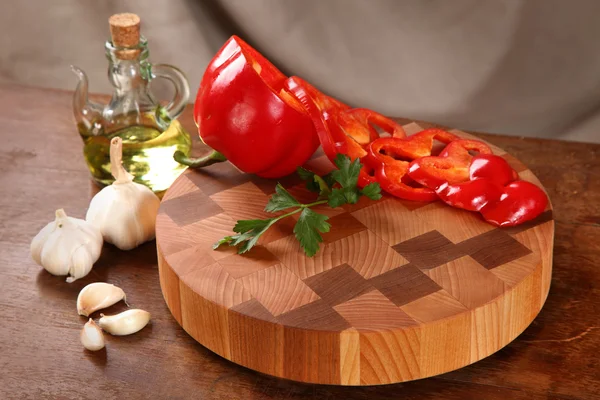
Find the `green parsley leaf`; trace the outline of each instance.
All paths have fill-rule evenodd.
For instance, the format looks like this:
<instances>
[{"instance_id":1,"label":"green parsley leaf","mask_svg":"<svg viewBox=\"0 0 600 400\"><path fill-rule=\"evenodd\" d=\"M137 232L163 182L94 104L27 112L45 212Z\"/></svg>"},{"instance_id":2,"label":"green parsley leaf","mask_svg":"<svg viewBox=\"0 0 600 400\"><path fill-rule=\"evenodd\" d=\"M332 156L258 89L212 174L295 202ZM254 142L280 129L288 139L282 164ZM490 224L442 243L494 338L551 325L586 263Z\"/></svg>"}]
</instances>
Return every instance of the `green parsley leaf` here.
<instances>
[{"instance_id":1,"label":"green parsley leaf","mask_svg":"<svg viewBox=\"0 0 600 400\"><path fill-rule=\"evenodd\" d=\"M224 244L238 247L238 253L244 253L250 250L258 241L261 235L279 220L300 212L299 218L294 227L294 233L306 255L310 257L314 256L319 249L319 245L323 240L321 234L330 231L330 225L327 216L314 212L310 207L321 205L327 203L334 208L346 204L352 204L357 203L361 194L377 201L381 196L381 190L378 183L373 183L360 190L357 186L361 165L359 159L351 161L349 157L339 154L334 161L338 169L331 172L321 177L313 172L301 167L297 169L299 176L306 181L306 186L309 190L320 193L318 200L303 205L278 183L274 192L265 208L265 211L274 212L292 208L293 210L270 219L239 220L233 228L234 235L224 237L212 246L215 249Z\"/></svg>"},{"instance_id":2,"label":"green parsley leaf","mask_svg":"<svg viewBox=\"0 0 600 400\"><path fill-rule=\"evenodd\" d=\"M236 246L241 245L238 249L238 253L241 254L251 249L257 242L262 234L273 224L278 220L275 218L269 218L271 219L259 220L260 219L252 220L241 220L237 222L233 229L233 230L239 234L224 237L213 245L213 249L216 249L224 244L228 244L231 246Z\"/></svg>"},{"instance_id":3,"label":"green parsley leaf","mask_svg":"<svg viewBox=\"0 0 600 400\"><path fill-rule=\"evenodd\" d=\"M335 163L339 170L332 171L332 175L336 182L337 182L344 188L356 188L357 182L361 167L360 159L356 159L352 162L349 157L345 155L338 154L335 159Z\"/></svg>"},{"instance_id":4,"label":"green parsley leaf","mask_svg":"<svg viewBox=\"0 0 600 400\"><path fill-rule=\"evenodd\" d=\"M226 236L224 237L215 243L213 244L212 249L214 250L218 249L221 245L228 244L233 240L233 236Z\"/></svg>"},{"instance_id":5,"label":"green parsley leaf","mask_svg":"<svg viewBox=\"0 0 600 400\"><path fill-rule=\"evenodd\" d=\"M229 246L236 246L253 238L253 234L248 233L244 233L242 234L238 234L230 236L227 236L221 239L217 242L213 244L212 248L215 250L224 244L229 244Z\"/></svg>"},{"instance_id":6,"label":"green parsley leaf","mask_svg":"<svg viewBox=\"0 0 600 400\"><path fill-rule=\"evenodd\" d=\"M234 235L232 237L232 241L228 244L231 246L236 246L241 243L246 241L253 237L253 235L249 233L242 233L244 234L240 234Z\"/></svg>"},{"instance_id":7,"label":"green parsley leaf","mask_svg":"<svg viewBox=\"0 0 600 400\"><path fill-rule=\"evenodd\" d=\"M305 181L312 181L314 174L315 173L302 167L298 167L297 170L297 172L300 178Z\"/></svg>"},{"instance_id":8,"label":"green parsley leaf","mask_svg":"<svg viewBox=\"0 0 600 400\"><path fill-rule=\"evenodd\" d=\"M344 196L348 204L356 204L358 201L359 197L359 193L357 189L355 188L345 187L341 190L343 190Z\"/></svg>"},{"instance_id":9,"label":"green parsley leaf","mask_svg":"<svg viewBox=\"0 0 600 400\"><path fill-rule=\"evenodd\" d=\"M329 206L333 208L338 207L345 204L356 204L359 199L359 194L357 189L347 188L335 188L330 195L328 201Z\"/></svg>"},{"instance_id":10,"label":"green parsley leaf","mask_svg":"<svg viewBox=\"0 0 600 400\"><path fill-rule=\"evenodd\" d=\"M323 176L322 178L331 189L335 184L336 182L333 176L333 173L334 171L331 172Z\"/></svg>"},{"instance_id":11,"label":"green parsley leaf","mask_svg":"<svg viewBox=\"0 0 600 400\"><path fill-rule=\"evenodd\" d=\"M343 189L337 188L335 188L330 195L328 201L328 205L333 208L339 207L340 206L344 204L346 204L346 198L345 198Z\"/></svg>"},{"instance_id":12,"label":"green parsley leaf","mask_svg":"<svg viewBox=\"0 0 600 400\"><path fill-rule=\"evenodd\" d=\"M278 183L275 189L276 193L272 195L267 204L264 211L271 212L275 212L287 209L293 207L297 207L301 205L282 185Z\"/></svg>"},{"instance_id":13,"label":"green parsley leaf","mask_svg":"<svg viewBox=\"0 0 600 400\"><path fill-rule=\"evenodd\" d=\"M250 250L257 242L259 238L264 232L268 227L261 232L257 235L253 237L249 240L242 242L242 244L238 249L238 254L242 254Z\"/></svg>"},{"instance_id":14,"label":"green parsley leaf","mask_svg":"<svg viewBox=\"0 0 600 400\"><path fill-rule=\"evenodd\" d=\"M298 239L307 256L311 257L314 256L319 249L319 245L323 240L319 232L324 233L330 231L330 225L327 221L328 217L324 215L315 212L308 208L304 208L293 230L297 239Z\"/></svg>"},{"instance_id":15,"label":"green parsley leaf","mask_svg":"<svg viewBox=\"0 0 600 400\"><path fill-rule=\"evenodd\" d=\"M318 184L319 188L319 198L326 198L331 192L330 186L327 183L323 178L318 175L314 174L314 182Z\"/></svg>"},{"instance_id":16,"label":"green parsley leaf","mask_svg":"<svg viewBox=\"0 0 600 400\"><path fill-rule=\"evenodd\" d=\"M267 219L261 220L262 219L246 220L239 220L233 228L233 231L237 233L257 232L263 229L270 224L273 218L269 218L271 219Z\"/></svg>"},{"instance_id":17,"label":"green parsley leaf","mask_svg":"<svg viewBox=\"0 0 600 400\"><path fill-rule=\"evenodd\" d=\"M323 182L330 190L336 182L332 175L333 171L321 177L313 172L302 167L298 167L297 172L302 180L306 181L306 187L309 191L314 192L319 192L320 196L324 196L324 190Z\"/></svg>"},{"instance_id":18,"label":"green parsley leaf","mask_svg":"<svg viewBox=\"0 0 600 400\"><path fill-rule=\"evenodd\" d=\"M318 184L315 180L315 178L313 178L317 175L313 172L302 167L298 167L297 172L299 176L302 180L306 181L306 187L309 191L314 192L320 192L320 189Z\"/></svg>"},{"instance_id":19,"label":"green parsley leaf","mask_svg":"<svg viewBox=\"0 0 600 400\"><path fill-rule=\"evenodd\" d=\"M374 182L367 185L361 190L361 194L373 200L377 200L381 199L382 195L381 194L381 190L380 185L376 182Z\"/></svg>"}]
</instances>

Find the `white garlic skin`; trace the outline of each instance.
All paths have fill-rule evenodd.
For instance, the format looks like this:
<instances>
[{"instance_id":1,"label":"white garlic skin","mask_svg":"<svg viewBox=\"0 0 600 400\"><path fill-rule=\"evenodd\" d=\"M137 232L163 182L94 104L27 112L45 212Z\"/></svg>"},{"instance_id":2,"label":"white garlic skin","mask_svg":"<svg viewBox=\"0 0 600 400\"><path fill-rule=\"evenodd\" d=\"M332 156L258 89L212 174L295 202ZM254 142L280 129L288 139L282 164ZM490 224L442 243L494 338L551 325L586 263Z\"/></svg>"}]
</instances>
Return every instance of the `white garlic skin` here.
<instances>
[{"instance_id":1,"label":"white garlic skin","mask_svg":"<svg viewBox=\"0 0 600 400\"><path fill-rule=\"evenodd\" d=\"M149 312L139 309L131 309L112 316L106 316L102 314L98 322L101 328L112 335L122 336L132 334L138 332L146 326L150 320L151 316Z\"/></svg>"},{"instance_id":2,"label":"white garlic skin","mask_svg":"<svg viewBox=\"0 0 600 400\"><path fill-rule=\"evenodd\" d=\"M85 219L100 230L105 241L114 245L122 250L130 250L147 241L154 239L155 235L155 222L160 202L157 196L146 186L133 182L115 183L102 189L92 200Z\"/></svg>"},{"instance_id":3,"label":"white garlic skin","mask_svg":"<svg viewBox=\"0 0 600 400\"><path fill-rule=\"evenodd\" d=\"M106 187L96 194L92 200L85 218L100 230L105 241L114 245L122 250L130 250L147 241L154 239L155 235L155 222L161 200L146 186L133 182L133 176L126 171L122 165L122 138L114 137L111 141L110 151L111 173L115 179L112 185Z\"/></svg>"},{"instance_id":4,"label":"white garlic skin","mask_svg":"<svg viewBox=\"0 0 600 400\"><path fill-rule=\"evenodd\" d=\"M81 342L85 348L91 351L96 351L100 350L105 347L105 343L103 334L101 329L96 325L94 321L90 318L88 322L84 326L81 331L80 336Z\"/></svg>"},{"instance_id":5,"label":"white garlic skin","mask_svg":"<svg viewBox=\"0 0 600 400\"><path fill-rule=\"evenodd\" d=\"M103 241L100 231L87 221L67 216L62 208L55 212L56 216L54 221L47 224L32 240L30 249L33 260L53 275L62 276L71 275L65 280L70 283L85 276L89 273L93 265L99 258L102 248Z\"/></svg>"},{"instance_id":6,"label":"white garlic skin","mask_svg":"<svg viewBox=\"0 0 600 400\"><path fill-rule=\"evenodd\" d=\"M85 286L80 292L77 299L77 310L79 315L88 316L94 312L111 306L122 300L126 300L125 292L120 288L112 284L101 282L96 282Z\"/></svg>"}]
</instances>

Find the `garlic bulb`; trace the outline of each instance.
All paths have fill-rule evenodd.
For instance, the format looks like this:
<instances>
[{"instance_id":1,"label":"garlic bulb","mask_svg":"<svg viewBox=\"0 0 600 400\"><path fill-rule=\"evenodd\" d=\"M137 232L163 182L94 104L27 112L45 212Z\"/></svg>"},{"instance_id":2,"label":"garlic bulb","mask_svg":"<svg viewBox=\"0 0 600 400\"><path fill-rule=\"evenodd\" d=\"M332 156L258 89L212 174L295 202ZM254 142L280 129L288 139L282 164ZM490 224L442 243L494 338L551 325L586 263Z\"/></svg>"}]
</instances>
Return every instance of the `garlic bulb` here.
<instances>
[{"instance_id":1,"label":"garlic bulb","mask_svg":"<svg viewBox=\"0 0 600 400\"><path fill-rule=\"evenodd\" d=\"M71 275L65 280L70 283L87 275L100 255L103 242L101 232L91 224L84 220L68 217L62 208L56 211L55 221L48 223L33 239L30 247L31 255L35 262L42 266L51 274L60 276Z\"/></svg>"},{"instance_id":2,"label":"garlic bulb","mask_svg":"<svg viewBox=\"0 0 600 400\"><path fill-rule=\"evenodd\" d=\"M115 304L121 300L126 300L126 295L122 289L114 285L102 282L96 282L85 286L80 292L77 299L77 310L79 315L88 316L98 310L109 307Z\"/></svg>"},{"instance_id":3,"label":"garlic bulb","mask_svg":"<svg viewBox=\"0 0 600 400\"><path fill-rule=\"evenodd\" d=\"M101 329L94 322L91 318L84 326L80 334L80 338L81 342L85 348L91 351L97 351L102 349L105 345L104 337Z\"/></svg>"},{"instance_id":4,"label":"garlic bulb","mask_svg":"<svg viewBox=\"0 0 600 400\"><path fill-rule=\"evenodd\" d=\"M111 166L111 172L115 179L113 184L102 189L92 200L85 219L94 225L100 230L105 241L113 244L121 250L129 250L147 241L154 239L155 235L155 221L160 203L159 198L146 186L133 182L133 177L122 167L122 140L118 136L111 140L110 154Z\"/></svg>"},{"instance_id":5,"label":"garlic bulb","mask_svg":"<svg viewBox=\"0 0 600 400\"><path fill-rule=\"evenodd\" d=\"M106 316L102 314L99 320L99 324L101 328L113 335L117 335L119 336L132 334L137 332L146 326L150 320L150 313L140 309L131 309L112 316Z\"/></svg>"}]
</instances>

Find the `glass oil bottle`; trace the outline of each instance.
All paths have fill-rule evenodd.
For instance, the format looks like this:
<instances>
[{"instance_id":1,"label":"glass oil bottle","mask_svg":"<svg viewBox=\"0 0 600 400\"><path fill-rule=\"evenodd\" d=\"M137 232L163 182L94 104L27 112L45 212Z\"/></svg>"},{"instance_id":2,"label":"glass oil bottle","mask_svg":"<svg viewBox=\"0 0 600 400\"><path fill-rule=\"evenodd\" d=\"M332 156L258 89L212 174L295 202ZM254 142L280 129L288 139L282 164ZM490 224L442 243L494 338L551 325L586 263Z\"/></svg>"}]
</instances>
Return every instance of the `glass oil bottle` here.
<instances>
[{"instance_id":1,"label":"glass oil bottle","mask_svg":"<svg viewBox=\"0 0 600 400\"><path fill-rule=\"evenodd\" d=\"M173 66L162 64L151 64L148 59L149 53L146 39L140 35L140 18L134 14L116 14L109 19L111 39L104 44L109 64L108 73L109 80L114 89L109 103L103 106L88 100L88 78L80 68L72 67L79 80L73 99L73 109L79 133L84 143L83 153L93 179L100 185L110 185L114 180L110 172L109 148L111 139L118 135L123 141L123 164L126 170L134 176L134 181L145 185L158 193L165 191L186 167L173 159L173 154L178 150L188 156L191 148L191 138L176 119L183 111L189 97L189 86L183 73ZM164 108L150 92L150 81L156 78L165 78L172 82L175 88L174 99Z\"/></svg>"}]
</instances>

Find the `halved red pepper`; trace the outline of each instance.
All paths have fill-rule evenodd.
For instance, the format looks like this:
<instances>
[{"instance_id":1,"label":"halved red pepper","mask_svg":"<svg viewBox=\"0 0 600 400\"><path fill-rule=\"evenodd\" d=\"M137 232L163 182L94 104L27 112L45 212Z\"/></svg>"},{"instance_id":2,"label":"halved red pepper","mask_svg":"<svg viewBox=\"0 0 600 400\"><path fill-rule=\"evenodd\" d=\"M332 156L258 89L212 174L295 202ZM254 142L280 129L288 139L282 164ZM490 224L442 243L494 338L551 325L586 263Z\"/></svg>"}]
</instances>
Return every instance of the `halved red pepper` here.
<instances>
[{"instance_id":1,"label":"halved red pepper","mask_svg":"<svg viewBox=\"0 0 600 400\"><path fill-rule=\"evenodd\" d=\"M199 167L206 165L217 158L228 160L242 171L268 178L282 177L291 173L310 158L319 145L319 140L310 117L296 99L282 91L288 78L258 52L238 37L233 35L219 51L209 64L203 76L194 107L194 117L202 141L216 151L194 163L187 160L192 166Z\"/></svg>"},{"instance_id":2,"label":"halved red pepper","mask_svg":"<svg viewBox=\"0 0 600 400\"><path fill-rule=\"evenodd\" d=\"M421 201L433 201L437 199L436 193L431 188L411 186L411 180L407 178L410 161L422 157L431 155L435 139L444 143L449 143L460 138L455 135L440 129L427 129L406 138L392 137L380 138L370 143L367 148L368 152L365 163L374 170L375 179L381 186L383 190L397 197L408 200Z\"/></svg>"}]
</instances>

